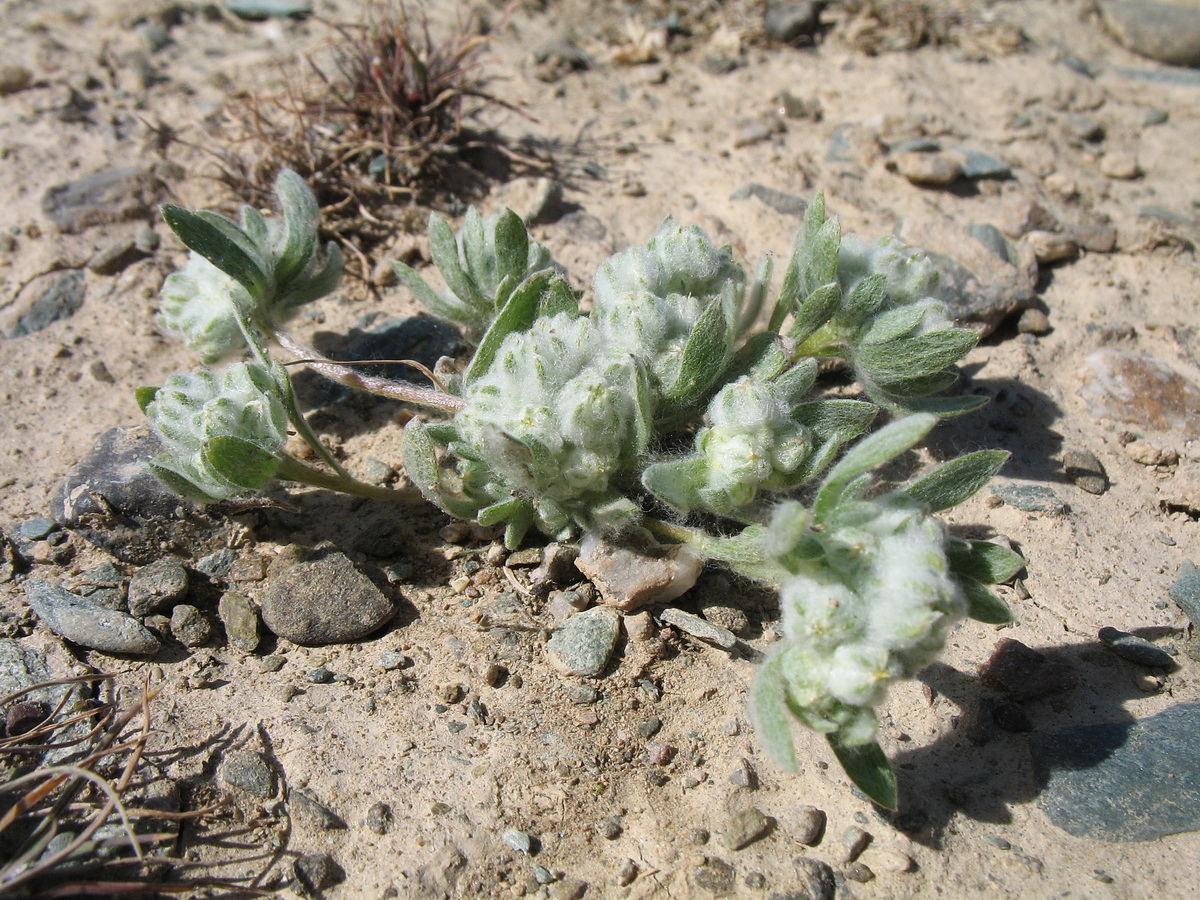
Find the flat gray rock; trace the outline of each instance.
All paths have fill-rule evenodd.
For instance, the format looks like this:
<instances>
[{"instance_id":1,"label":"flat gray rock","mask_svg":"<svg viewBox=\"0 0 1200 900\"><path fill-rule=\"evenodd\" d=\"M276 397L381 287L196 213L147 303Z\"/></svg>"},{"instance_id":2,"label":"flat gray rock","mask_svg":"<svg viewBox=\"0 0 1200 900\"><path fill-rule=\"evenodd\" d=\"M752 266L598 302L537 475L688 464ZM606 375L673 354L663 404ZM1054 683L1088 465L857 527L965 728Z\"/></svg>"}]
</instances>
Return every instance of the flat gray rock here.
<instances>
[{"instance_id":1,"label":"flat gray rock","mask_svg":"<svg viewBox=\"0 0 1200 900\"><path fill-rule=\"evenodd\" d=\"M677 599L694 586L703 568L703 561L685 545L660 545L648 536L632 536L620 544L588 533L582 541L576 565L597 587L605 604L624 612Z\"/></svg>"},{"instance_id":2,"label":"flat gray rock","mask_svg":"<svg viewBox=\"0 0 1200 900\"><path fill-rule=\"evenodd\" d=\"M135 619L125 613L107 608L90 599L73 594L50 582L39 579L31 579L24 584L28 604L45 624L58 635L77 644L109 654L148 656L155 654L161 647L159 640Z\"/></svg>"},{"instance_id":3,"label":"flat gray rock","mask_svg":"<svg viewBox=\"0 0 1200 900\"><path fill-rule=\"evenodd\" d=\"M1099 4L1105 23L1119 41L1129 49L1140 55L1165 63L1182 66L1200 66L1200 5L1191 0L1175 0L1171 2L1155 2L1151 0L1108 0Z\"/></svg>"},{"instance_id":4,"label":"flat gray rock","mask_svg":"<svg viewBox=\"0 0 1200 900\"><path fill-rule=\"evenodd\" d=\"M73 316L83 304L86 292L86 287L83 273L78 270L73 270L59 276L49 288L39 297L8 331L7 338L17 338L43 330L53 323Z\"/></svg>"},{"instance_id":5,"label":"flat gray rock","mask_svg":"<svg viewBox=\"0 0 1200 900\"><path fill-rule=\"evenodd\" d=\"M589 677L597 677L603 672L615 648L620 628L619 616L602 606L572 615L547 641L547 651L550 662L557 668L567 673Z\"/></svg>"},{"instance_id":6,"label":"flat gray rock","mask_svg":"<svg viewBox=\"0 0 1200 900\"><path fill-rule=\"evenodd\" d=\"M1051 489L1041 485L1011 481L999 480L990 487L992 494L1008 505L1025 512L1040 512L1055 515L1064 515L1069 512L1069 506Z\"/></svg>"},{"instance_id":7,"label":"flat gray rock","mask_svg":"<svg viewBox=\"0 0 1200 900\"><path fill-rule=\"evenodd\" d=\"M1148 718L1129 723L1087 725L1034 736L1030 745L1038 775L1047 783L1037 803L1056 826L1075 836L1117 842L1152 840L1172 834L1200 830L1200 740L1200 704L1180 704Z\"/></svg>"},{"instance_id":8,"label":"flat gray rock","mask_svg":"<svg viewBox=\"0 0 1200 900\"><path fill-rule=\"evenodd\" d=\"M115 427L100 435L90 452L72 467L50 500L50 513L57 521L122 561L143 565L152 563L172 548L187 556L199 556L224 544L223 537L227 525L208 519L195 505L179 497L155 478L145 464L163 450L158 440L146 427Z\"/></svg>"},{"instance_id":9,"label":"flat gray rock","mask_svg":"<svg viewBox=\"0 0 1200 900\"><path fill-rule=\"evenodd\" d=\"M296 563L281 577L273 580L262 600L261 613L264 625L277 635L300 645L321 645L353 641L372 633L392 618L396 608L379 588L342 553L334 551L317 560Z\"/></svg>"},{"instance_id":10,"label":"flat gray rock","mask_svg":"<svg viewBox=\"0 0 1200 900\"><path fill-rule=\"evenodd\" d=\"M1169 590L1169 594L1172 599L1194 624L1200 627L1200 571L1189 561L1181 565L1177 578Z\"/></svg>"},{"instance_id":11,"label":"flat gray rock","mask_svg":"<svg viewBox=\"0 0 1200 900\"><path fill-rule=\"evenodd\" d=\"M149 170L139 167L100 170L75 181L50 187L42 197L42 211L63 232L76 233L96 225L108 224L152 216L155 207L165 196L166 186Z\"/></svg>"}]
</instances>

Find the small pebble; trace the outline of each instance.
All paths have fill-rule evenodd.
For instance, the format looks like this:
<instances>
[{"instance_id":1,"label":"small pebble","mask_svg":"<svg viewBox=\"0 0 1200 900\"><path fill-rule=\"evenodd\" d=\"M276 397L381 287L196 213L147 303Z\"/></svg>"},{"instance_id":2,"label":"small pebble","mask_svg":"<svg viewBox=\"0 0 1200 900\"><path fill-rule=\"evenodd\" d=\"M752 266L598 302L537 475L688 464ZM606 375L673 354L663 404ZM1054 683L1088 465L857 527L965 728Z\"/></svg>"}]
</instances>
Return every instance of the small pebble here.
<instances>
[{"instance_id":1,"label":"small pebble","mask_svg":"<svg viewBox=\"0 0 1200 900\"><path fill-rule=\"evenodd\" d=\"M1137 439L1124 445L1125 454L1133 461L1146 466L1156 466L1160 465L1169 466L1177 464L1179 460L1179 452L1173 448L1166 447L1155 441L1143 439Z\"/></svg>"},{"instance_id":2,"label":"small pebble","mask_svg":"<svg viewBox=\"0 0 1200 900\"><path fill-rule=\"evenodd\" d=\"M0 64L0 96L6 96L24 90L32 81L32 73L22 66L10 64Z\"/></svg>"},{"instance_id":3,"label":"small pebble","mask_svg":"<svg viewBox=\"0 0 1200 900\"><path fill-rule=\"evenodd\" d=\"M1034 308L1024 310L1019 319L1017 326L1018 332L1025 334L1046 335L1051 329L1049 317L1044 311Z\"/></svg>"},{"instance_id":4,"label":"small pebble","mask_svg":"<svg viewBox=\"0 0 1200 900\"><path fill-rule=\"evenodd\" d=\"M800 843L810 846L815 846L820 842L825 831L827 818L824 811L813 806L803 805L790 808L780 815L780 823L793 839Z\"/></svg>"},{"instance_id":5,"label":"small pebble","mask_svg":"<svg viewBox=\"0 0 1200 900\"><path fill-rule=\"evenodd\" d=\"M339 879L340 869L337 864L329 854L313 854L297 858L292 866L298 881L312 894L318 894L335 883Z\"/></svg>"},{"instance_id":6,"label":"small pebble","mask_svg":"<svg viewBox=\"0 0 1200 900\"><path fill-rule=\"evenodd\" d=\"M627 639L633 642L642 642L650 640L655 634L655 626L650 612L644 611L639 613L621 616L621 620Z\"/></svg>"},{"instance_id":7,"label":"small pebble","mask_svg":"<svg viewBox=\"0 0 1200 900\"><path fill-rule=\"evenodd\" d=\"M917 152L911 151L897 154L892 158L897 171L913 184L922 185L941 186L951 184L963 175L962 163L955 155L941 152Z\"/></svg>"},{"instance_id":8,"label":"small pebble","mask_svg":"<svg viewBox=\"0 0 1200 900\"><path fill-rule=\"evenodd\" d=\"M1162 689L1164 682L1161 677L1149 673L1139 672L1134 676L1133 681L1135 688L1140 691L1146 693L1155 693Z\"/></svg>"},{"instance_id":9,"label":"small pebble","mask_svg":"<svg viewBox=\"0 0 1200 900\"><path fill-rule=\"evenodd\" d=\"M1075 258L1078 254L1078 245L1072 236L1065 234L1039 230L1029 231L1025 236L1025 240L1033 250L1038 263L1051 263Z\"/></svg>"},{"instance_id":10,"label":"small pebble","mask_svg":"<svg viewBox=\"0 0 1200 900\"><path fill-rule=\"evenodd\" d=\"M721 832L722 843L729 849L733 851L741 850L766 834L771 826L771 820L756 807L750 807L732 816Z\"/></svg>"},{"instance_id":11,"label":"small pebble","mask_svg":"<svg viewBox=\"0 0 1200 900\"><path fill-rule=\"evenodd\" d=\"M1063 465L1065 475L1082 490L1095 495L1103 494L1107 490L1108 484L1107 473L1099 459L1091 451L1074 449L1064 452Z\"/></svg>"},{"instance_id":12,"label":"small pebble","mask_svg":"<svg viewBox=\"0 0 1200 900\"><path fill-rule=\"evenodd\" d=\"M550 870L543 866L535 864L532 868L535 881L541 885L551 884L556 880L553 873Z\"/></svg>"},{"instance_id":13,"label":"small pebble","mask_svg":"<svg viewBox=\"0 0 1200 900\"><path fill-rule=\"evenodd\" d=\"M173 608L170 620L171 633L181 643L189 647L198 647L207 643L213 637L213 627L211 622L197 607L187 604L178 604Z\"/></svg>"},{"instance_id":14,"label":"small pebble","mask_svg":"<svg viewBox=\"0 0 1200 900\"><path fill-rule=\"evenodd\" d=\"M1111 178L1122 180L1137 179L1143 172L1135 154L1118 152L1106 154L1100 159L1099 165L1101 173Z\"/></svg>"},{"instance_id":15,"label":"small pebble","mask_svg":"<svg viewBox=\"0 0 1200 900\"><path fill-rule=\"evenodd\" d=\"M638 725L638 732L641 737L647 740L655 735L662 727L662 720L656 717L651 717Z\"/></svg>"},{"instance_id":16,"label":"small pebble","mask_svg":"<svg viewBox=\"0 0 1200 900\"><path fill-rule=\"evenodd\" d=\"M377 658L377 665L385 671L395 671L406 667L411 661L405 654L397 651L383 651Z\"/></svg>"},{"instance_id":17,"label":"small pebble","mask_svg":"<svg viewBox=\"0 0 1200 900\"><path fill-rule=\"evenodd\" d=\"M841 837L841 843L844 851L843 862L849 863L853 862L859 857L869 844L871 840L871 835L863 829L855 825L851 825L844 830Z\"/></svg>"},{"instance_id":18,"label":"small pebble","mask_svg":"<svg viewBox=\"0 0 1200 900\"><path fill-rule=\"evenodd\" d=\"M618 886L624 887L629 885L636 879L639 872L638 866L632 859L626 858L620 865L614 876L614 883Z\"/></svg>"},{"instance_id":19,"label":"small pebble","mask_svg":"<svg viewBox=\"0 0 1200 900\"><path fill-rule=\"evenodd\" d=\"M1116 654L1132 662L1145 666L1156 667L1174 668L1176 663L1169 653L1147 640L1111 627L1100 628L1098 636Z\"/></svg>"},{"instance_id":20,"label":"small pebble","mask_svg":"<svg viewBox=\"0 0 1200 900\"><path fill-rule=\"evenodd\" d=\"M891 848L885 848L871 854L871 861L875 869L886 872L897 873L903 873L911 871L916 867L911 857L901 851Z\"/></svg>"},{"instance_id":21,"label":"small pebble","mask_svg":"<svg viewBox=\"0 0 1200 900\"><path fill-rule=\"evenodd\" d=\"M615 840L621 836L623 829L619 817L613 816L605 820L600 826L599 830L602 836L608 840Z\"/></svg>"},{"instance_id":22,"label":"small pebble","mask_svg":"<svg viewBox=\"0 0 1200 900\"><path fill-rule=\"evenodd\" d=\"M752 790L758 787L758 779L755 771L748 761L743 759L730 775L729 780L735 786Z\"/></svg>"},{"instance_id":23,"label":"small pebble","mask_svg":"<svg viewBox=\"0 0 1200 900\"><path fill-rule=\"evenodd\" d=\"M533 847L533 840L528 833L515 829L509 829L502 833L501 837L504 843L514 851L526 855L531 854Z\"/></svg>"},{"instance_id":24,"label":"small pebble","mask_svg":"<svg viewBox=\"0 0 1200 900\"><path fill-rule=\"evenodd\" d=\"M390 829L394 818L390 807L385 803L376 801L368 810L364 822L366 828L376 834L384 836Z\"/></svg>"},{"instance_id":25,"label":"small pebble","mask_svg":"<svg viewBox=\"0 0 1200 900\"><path fill-rule=\"evenodd\" d=\"M867 883L874 880L875 876L873 871L866 865L860 862L855 861L844 866L842 870L846 878L857 883Z\"/></svg>"},{"instance_id":26,"label":"small pebble","mask_svg":"<svg viewBox=\"0 0 1200 900\"><path fill-rule=\"evenodd\" d=\"M319 666L311 671L305 676L305 680L314 684L328 684L334 681L334 674L324 666Z\"/></svg>"},{"instance_id":27,"label":"small pebble","mask_svg":"<svg viewBox=\"0 0 1200 900\"><path fill-rule=\"evenodd\" d=\"M1011 850L1011 843L1005 839L995 835L986 834L982 837L984 841L1001 850Z\"/></svg>"}]
</instances>

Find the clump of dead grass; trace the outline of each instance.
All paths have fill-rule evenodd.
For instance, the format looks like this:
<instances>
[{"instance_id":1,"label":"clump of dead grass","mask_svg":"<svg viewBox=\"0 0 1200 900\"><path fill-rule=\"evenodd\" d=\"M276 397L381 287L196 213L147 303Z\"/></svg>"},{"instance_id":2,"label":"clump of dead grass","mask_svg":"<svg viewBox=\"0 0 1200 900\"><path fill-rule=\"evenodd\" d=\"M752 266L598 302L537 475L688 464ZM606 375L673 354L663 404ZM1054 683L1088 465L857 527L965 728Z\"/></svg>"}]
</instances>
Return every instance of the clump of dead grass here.
<instances>
[{"instance_id":1,"label":"clump of dead grass","mask_svg":"<svg viewBox=\"0 0 1200 900\"><path fill-rule=\"evenodd\" d=\"M0 745L0 895L39 898L184 893L202 888L264 894L246 884L183 875L187 864L174 854L182 820L199 822L220 812L218 805L184 812L161 799L171 793L147 763L147 744L153 732L150 709L160 688L144 685L136 699L125 706L115 695L111 675L95 674L46 682L0 698L0 710L5 711L5 726ZM114 698L103 702L91 697L97 683ZM30 700L31 696L58 698L50 701Z\"/></svg>"},{"instance_id":2,"label":"clump of dead grass","mask_svg":"<svg viewBox=\"0 0 1200 900\"><path fill-rule=\"evenodd\" d=\"M963 0L843 0L828 9L823 18L834 23L834 29L839 39L868 55L912 50L925 45L958 47L974 59L1007 55L1020 49L1024 43L1024 36L1020 29L999 19L984 4Z\"/></svg>"},{"instance_id":3,"label":"clump of dead grass","mask_svg":"<svg viewBox=\"0 0 1200 900\"><path fill-rule=\"evenodd\" d=\"M462 174L465 153L485 145L522 162L528 161L473 125L484 107L512 105L488 91L483 52L490 38L478 23L467 20L445 36L435 38L427 17L410 14L403 2L364 4L361 21L353 26L325 22L332 32L327 62L320 64L309 57L305 71L289 72L283 94L251 94L229 103L220 137L219 178L237 196L260 206L270 206L276 174L284 167L298 172L312 186L322 207L323 226L334 236L352 235L367 245L395 231L397 214L423 194L444 193L453 176Z\"/></svg>"}]
</instances>

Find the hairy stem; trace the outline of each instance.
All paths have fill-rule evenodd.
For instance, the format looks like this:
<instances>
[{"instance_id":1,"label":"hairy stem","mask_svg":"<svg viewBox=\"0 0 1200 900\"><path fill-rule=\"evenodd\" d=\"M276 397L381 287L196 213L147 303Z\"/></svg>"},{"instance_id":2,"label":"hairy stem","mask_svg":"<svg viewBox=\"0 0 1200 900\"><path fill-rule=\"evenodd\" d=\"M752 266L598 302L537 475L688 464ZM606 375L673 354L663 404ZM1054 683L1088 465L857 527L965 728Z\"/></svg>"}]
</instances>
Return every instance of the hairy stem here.
<instances>
[{"instance_id":1,"label":"hairy stem","mask_svg":"<svg viewBox=\"0 0 1200 900\"><path fill-rule=\"evenodd\" d=\"M418 490L414 488L391 489L365 483L351 477L333 474L308 466L289 456L282 456L279 467L276 471L276 477L365 498L395 501L415 501L424 499Z\"/></svg>"},{"instance_id":2,"label":"hairy stem","mask_svg":"<svg viewBox=\"0 0 1200 900\"><path fill-rule=\"evenodd\" d=\"M426 407L452 413L464 409L466 404L461 398L442 392L374 376L364 374L327 358L308 347L286 332L279 330L274 332L275 339L283 349L305 360L311 368L328 378L353 388Z\"/></svg>"}]
</instances>

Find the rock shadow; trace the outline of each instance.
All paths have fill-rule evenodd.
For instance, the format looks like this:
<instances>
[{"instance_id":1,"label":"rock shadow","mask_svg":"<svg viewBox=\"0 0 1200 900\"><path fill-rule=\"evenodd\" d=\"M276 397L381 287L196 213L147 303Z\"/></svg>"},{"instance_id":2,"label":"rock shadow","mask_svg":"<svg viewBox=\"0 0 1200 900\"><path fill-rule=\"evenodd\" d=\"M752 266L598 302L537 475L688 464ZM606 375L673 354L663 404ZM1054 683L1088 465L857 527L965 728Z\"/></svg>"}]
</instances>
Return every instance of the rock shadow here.
<instances>
[{"instance_id":1,"label":"rock shadow","mask_svg":"<svg viewBox=\"0 0 1200 900\"><path fill-rule=\"evenodd\" d=\"M1035 648L1056 666L1066 665L1074 675L1074 686L1069 690L1021 700L989 687L977 677L936 662L922 671L917 677L931 691L934 703L949 701L956 707L949 732L926 746L891 753L899 785L899 809L895 812L876 810L881 817L922 844L940 849L942 836L956 815L1000 825L1012 822L1011 807L1038 800L1055 770L1089 768L1100 764L1122 745L1138 719L1125 706L1126 701L1149 696L1134 685L1135 676L1154 671L1120 658L1100 641ZM1082 752L1061 730L1092 725L1112 726L1096 730L1097 738Z\"/></svg>"}]
</instances>

